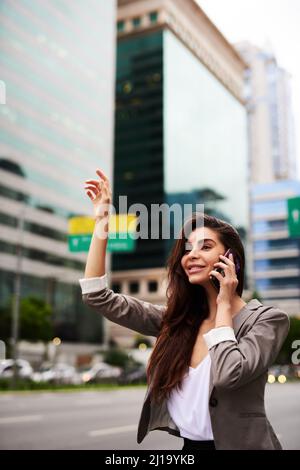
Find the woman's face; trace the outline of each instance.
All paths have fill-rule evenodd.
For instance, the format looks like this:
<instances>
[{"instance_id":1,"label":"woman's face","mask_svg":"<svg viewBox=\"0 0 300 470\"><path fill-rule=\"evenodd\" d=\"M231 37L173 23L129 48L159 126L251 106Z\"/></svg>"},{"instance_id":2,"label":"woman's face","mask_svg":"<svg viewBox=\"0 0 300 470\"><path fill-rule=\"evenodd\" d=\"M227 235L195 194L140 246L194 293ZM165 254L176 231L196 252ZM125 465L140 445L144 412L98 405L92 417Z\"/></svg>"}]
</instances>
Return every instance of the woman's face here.
<instances>
[{"instance_id":1,"label":"woman's face","mask_svg":"<svg viewBox=\"0 0 300 470\"><path fill-rule=\"evenodd\" d=\"M181 264L188 278L190 283L195 284L204 285L211 281L209 279L209 274L214 268L214 263L219 262L219 255L224 255L225 251L226 251L224 245L219 241L218 234L211 229L205 227L196 228L190 235L186 244L186 250L184 255L181 260Z\"/></svg>"}]
</instances>

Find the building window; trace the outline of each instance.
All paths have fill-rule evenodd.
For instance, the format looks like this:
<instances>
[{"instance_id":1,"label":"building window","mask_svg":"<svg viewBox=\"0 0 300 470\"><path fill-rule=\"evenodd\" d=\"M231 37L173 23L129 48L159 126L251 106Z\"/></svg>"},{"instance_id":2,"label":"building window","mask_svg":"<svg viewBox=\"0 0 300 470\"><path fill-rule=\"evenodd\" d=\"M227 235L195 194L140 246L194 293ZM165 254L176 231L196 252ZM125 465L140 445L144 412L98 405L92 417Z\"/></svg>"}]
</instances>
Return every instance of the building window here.
<instances>
[{"instance_id":1,"label":"building window","mask_svg":"<svg viewBox=\"0 0 300 470\"><path fill-rule=\"evenodd\" d=\"M158 285L157 281L149 281L148 284L148 291L151 292L157 292L158 288Z\"/></svg>"},{"instance_id":2,"label":"building window","mask_svg":"<svg viewBox=\"0 0 300 470\"><path fill-rule=\"evenodd\" d=\"M140 27L141 23L141 18L139 17L135 17L137 18L133 18L132 23L134 27L135 28L136 28Z\"/></svg>"},{"instance_id":3,"label":"building window","mask_svg":"<svg viewBox=\"0 0 300 470\"><path fill-rule=\"evenodd\" d=\"M139 283L137 282L130 282L129 285L129 289L130 293L135 294L133 293L138 293L139 291Z\"/></svg>"},{"instance_id":4,"label":"building window","mask_svg":"<svg viewBox=\"0 0 300 470\"><path fill-rule=\"evenodd\" d=\"M117 31L120 32L124 31L125 25L124 21L118 21L117 24Z\"/></svg>"},{"instance_id":5,"label":"building window","mask_svg":"<svg viewBox=\"0 0 300 470\"><path fill-rule=\"evenodd\" d=\"M154 11L149 14L149 18L151 23L156 23L158 18L158 13L155 11Z\"/></svg>"},{"instance_id":6,"label":"building window","mask_svg":"<svg viewBox=\"0 0 300 470\"><path fill-rule=\"evenodd\" d=\"M112 283L112 290L116 293L120 293L121 291L121 284L116 282L117 283Z\"/></svg>"}]
</instances>

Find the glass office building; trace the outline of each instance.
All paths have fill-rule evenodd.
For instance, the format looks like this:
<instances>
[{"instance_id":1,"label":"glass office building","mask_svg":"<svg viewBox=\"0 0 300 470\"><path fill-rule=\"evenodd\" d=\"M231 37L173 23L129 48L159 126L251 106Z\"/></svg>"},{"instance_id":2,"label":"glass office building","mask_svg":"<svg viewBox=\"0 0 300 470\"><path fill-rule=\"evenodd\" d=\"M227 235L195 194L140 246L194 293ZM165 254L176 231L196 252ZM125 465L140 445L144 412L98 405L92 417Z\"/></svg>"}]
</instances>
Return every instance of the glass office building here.
<instances>
[{"instance_id":1,"label":"glass office building","mask_svg":"<svg viewBox=\"0 0 300 470\"><path fill-rule=\"evenodd\" d=\"M204 204L206 212L225 219L237 227L245 240L248 226L247 153L247 134L246 113L243 104L227 89L171 30L165 27L151 32L146 31L127 36L119 37L117 49L117 77L114 186L115 202L120 195L128 195L128 205L142 203L150 210L150 204L174 203L185 204ZM138 239L135 253L113 255L113 271L163 267L173 241ZM119 22L118 30L125 26ZM165 223L161 217L160 226Z\"/></svg>"},{"instance_id":2,"label":"glass office building","mask_svg":"<svg viewBox=\"0 0 300 470\"><path fill-rule=\"evenodd\" d=\"M86 253L69 253L67 241L68 219L75 215L91 214L90 202L83 191L83 181L94 176L97 166L110 174L112 162L115 53L115 27L116 1L102 2L88 2L21 0L13 3L5 0L0 3L0 57L1 79L6 89L6 100L0 107L0 287L1 308L6 305L13 292L17 260L18 243L22 243L22 266L21 297L36 295L48 301L53 306L55 334L64 340L98 342L102 338L101 328L102 320L82 304L78 279L83 276ZM25 227L22 232L22 219Z\"/></svg>"},{"instance_id":3,"label":"glass office building","mask_svg":"<svg viewBox=\"0 0 300 470\"><path fill-rule=\"evenodd\" d=\"M254 185L251 192L251 212L253 233L254 276L256 289L263 299L280 306L290 313L299 315L300 307L300 242L299 238L290 237L288 229L288 206L287 199L300 196L300 181L285 180L272 183Z\"/></svg>"}]
</instances>

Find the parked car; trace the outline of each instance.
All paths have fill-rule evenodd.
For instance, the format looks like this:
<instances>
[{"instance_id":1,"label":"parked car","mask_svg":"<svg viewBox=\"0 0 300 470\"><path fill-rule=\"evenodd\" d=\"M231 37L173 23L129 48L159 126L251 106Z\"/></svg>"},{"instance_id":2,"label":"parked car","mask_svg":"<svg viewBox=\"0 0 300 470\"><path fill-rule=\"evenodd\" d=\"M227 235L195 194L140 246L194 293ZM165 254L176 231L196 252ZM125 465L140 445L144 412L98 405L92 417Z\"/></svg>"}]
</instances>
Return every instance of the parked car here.
<instances>
[{"instance_id":1,"label":"parked car","mask_svg":"<svg viewBox=\"0 0 300 470\"><path fill-rule=\"evenodd\" d=\"M295 378L300 379L300 366L298 363L297 365L293 365L293 375Z\"/></svg>"},{"instance_id":2,"label":"parked car","mask_svg":"<svg viewBox=\"0 0 300 470\"><path fill-rule=\"evenodd\" d=\"M120 376L122 372L122 368L110 365L104 362L97 363L89 369L85 371L81 374L81 378L83 383L98 383L112 381L116 380Z\"/></svg>"},{"instance_id":3,"label":"parked car","mask_svg":"<svg viewBox=\"0 0 300 470\"><path fill-rule=\"evenodd\" d=\"M144 365L139 365L141 366L135 367L135 368L123 371L118 380L118 383L123 385L126 384L130 384L147 383L146 369Z\"/></svg>"},{"instance_id":4,"label":"parked car","mask_svg":"<svg viewBox=\"0 0 300 470\"><path fill-rule=\"evenodd\" d=\"M274 383L276 381L283 383L289 378L298 378L297 370L296 366L295 366L291 364L281 365L275 364L270 367L268 371L268 380L270 383Z\"/></svg>"},{"instance_id":5,"label":"parked car","mask_svg":"<svg viewBox=\"0 0 300 470\"><path fill-rule=\"evenodd\" d=\"M76 371L75 367L65 363L58 363L53 365L48 363L44 363L38 371L34 373L33 378L35 382L39 382L59 384L81 384L81 378L80 374Z\"/></svg>"},{"instance_id":6,"label":"parked car","mask_svg":"<svg viewBox=\"0 0 300 470\"><path fill-rule=\"evenodd\" d=\"M26 379L32 379L33 377L33 370L30 364L27 360L21 359L17 359L16 364L17 362L17 374L19 378ZM7 360L0 361L0 378L12 378L13 376L14 360L12 359L5 359Z\"/></svg>"}]
</instances>

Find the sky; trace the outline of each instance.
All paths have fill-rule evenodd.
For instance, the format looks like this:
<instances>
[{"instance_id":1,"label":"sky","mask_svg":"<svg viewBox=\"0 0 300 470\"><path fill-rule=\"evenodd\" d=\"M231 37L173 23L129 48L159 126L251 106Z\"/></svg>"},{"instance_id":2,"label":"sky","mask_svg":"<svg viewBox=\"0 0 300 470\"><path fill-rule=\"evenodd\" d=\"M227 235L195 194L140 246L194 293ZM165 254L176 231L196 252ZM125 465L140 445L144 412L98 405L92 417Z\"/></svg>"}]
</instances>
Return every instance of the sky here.
<instances>
[{"instance_id":1,"label":"sky","mask_svg":"<svg viewBox=\"0 0 300 470\"><path fill-rule=\"evenodd\" d=\"M292 104L295 123L296 148L298 163L298 178L300 178L300 26L300 0L197 0L199 4L208 16L228 40L233 43L243 40L247 40L260 47L266 46L273 51L279 65L291 74Z\"/></svg>"}]
</instances>

